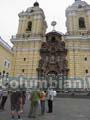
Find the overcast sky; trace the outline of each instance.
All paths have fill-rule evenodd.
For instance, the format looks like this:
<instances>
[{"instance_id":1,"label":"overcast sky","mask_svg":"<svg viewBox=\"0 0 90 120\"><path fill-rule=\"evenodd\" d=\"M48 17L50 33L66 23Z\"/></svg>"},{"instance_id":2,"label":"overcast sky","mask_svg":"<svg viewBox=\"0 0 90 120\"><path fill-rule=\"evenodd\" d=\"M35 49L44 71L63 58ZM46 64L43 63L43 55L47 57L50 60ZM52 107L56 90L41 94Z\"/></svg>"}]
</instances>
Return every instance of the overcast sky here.
<instances>
[{"instance_id":1,"label":"overcast sky","mask_svg":"<svg viewBox=\"0 0 90 120\"><path fill-rule=\"evenodd\" d=\"M28 7L32 7L34 2L36 1L34 0L0 0L0 35L3 39L9 43L10 43L10 40L11 36L16 34L17 32L18 26L18 22L19 18L18 17L18 13L22 11L22 10L26 10ZM47 31L53 30L52 29L51 24L51 21L55 20L56 22L57 20L56 30L64 33L66 32L65 21L66 21L65 14L65 9L75 1L73 0L38 0L39 3L41 8L43 9L46 17L46 22L47 20L48 27ZM86 2L90 4L90 0L85 0Z\"/></svg>"}]
</instances>

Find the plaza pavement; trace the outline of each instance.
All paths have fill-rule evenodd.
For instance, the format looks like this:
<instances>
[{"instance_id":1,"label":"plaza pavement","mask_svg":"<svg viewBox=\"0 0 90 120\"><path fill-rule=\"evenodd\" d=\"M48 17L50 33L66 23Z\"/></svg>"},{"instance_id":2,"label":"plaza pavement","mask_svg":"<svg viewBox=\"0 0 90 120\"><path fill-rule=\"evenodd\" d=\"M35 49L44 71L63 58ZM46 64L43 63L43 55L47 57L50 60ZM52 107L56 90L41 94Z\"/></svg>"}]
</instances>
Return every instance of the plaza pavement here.
<instances>
[{"instance_id":1,"label":"plaza pavement","mask_svg":"<svg viewBox=\"0 0 90 120\"><path fill-rule=\"evenodd\" d=\"M39 115L35 120L90 120L90 99L77 99L73 98L75 99L71 98L55 98L54 103L54 112L51 114L46 113L44 114L46 115L42 116ZM10 120L10 105L9 100L8 98L7 103L5 107L5 111L4 112L0 112L0 120ZM23 120L34 120L30 118L27 118L29 109L29 101L26 101L26 103L23 116Z\"/></svg>"}]
</instances>

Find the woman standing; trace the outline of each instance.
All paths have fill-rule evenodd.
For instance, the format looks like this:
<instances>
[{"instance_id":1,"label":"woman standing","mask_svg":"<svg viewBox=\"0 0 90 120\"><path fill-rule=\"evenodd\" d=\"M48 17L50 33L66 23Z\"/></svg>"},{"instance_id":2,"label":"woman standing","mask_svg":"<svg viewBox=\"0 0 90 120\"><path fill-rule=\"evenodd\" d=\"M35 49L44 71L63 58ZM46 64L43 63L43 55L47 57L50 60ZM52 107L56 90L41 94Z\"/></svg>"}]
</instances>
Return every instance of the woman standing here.
<instances>
[{"instance_id":1,"label":"woman standing","mask_svg":"<svg viewBox=\"0 0 90 120\"><path fill-rule=\"evenodd\" d=\"M40 92L40 97L41 109L41 115L44 115L45 111L45 105L46 93L43 91Z\"/></svg>"}]
</instances>

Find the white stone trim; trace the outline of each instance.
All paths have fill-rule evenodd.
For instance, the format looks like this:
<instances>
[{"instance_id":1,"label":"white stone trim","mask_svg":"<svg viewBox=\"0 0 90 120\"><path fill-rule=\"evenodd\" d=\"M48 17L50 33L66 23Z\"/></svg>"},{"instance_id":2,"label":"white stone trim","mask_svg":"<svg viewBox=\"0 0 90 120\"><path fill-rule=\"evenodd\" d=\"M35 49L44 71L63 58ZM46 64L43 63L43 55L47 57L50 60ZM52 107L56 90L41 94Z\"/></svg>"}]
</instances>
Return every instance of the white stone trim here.
<instances>
[{"instance_id":1,"label":"white stone trim","mask_svg":"<svg viewBox=\"0 0 90 120\"><path fill-rule=\"evenodd\" d=\"M69 50L84 50L87 51L85 50L90 51L90 48L82 47L65 47Z\"/></svg>"},{"instance_id":2,"label":"white stone trim","mask_svg":"<svg viewBox=\"0 0 90 120\"><path fill-rule=\"evenodd\" d=\"M12 35L11 42L24 41L42 41L46 38L44 37L37 37L39 36L35 37L23 37L25 38L21 37L13 36Z\"/></svg>"},{"instance_id":3,"label":"white stone trim","mask_svg":"<svg viewBox=\"0 0 90 120\"><path fill-rule=\"evenodd\" d=\"M12 49L11 45L10 47L9 44L6 42L0 37L0 45L10 52L11 53L13 53L11 49Z\"/></svg>"},{"instance_id":4,"label":"white stone trim","mask_svg":"<svg viewBox=\"0 0 90 120\"><path fill-rule=\"evenodd\" d=\"M71 40L76 39L74 40L78 39L79 41L79 39L84 40L89 40L90 39L90 35L85 35L81 36L83 35L80 36L76 35L78 36L73 35L75 36L71 35L73 36L64 36L65 40Z\"/></svg>"},{"instance_id":5,"label":"white stone trim","mask_svg":"<svg viewBox=\"0 0 90 120\"><path fill-rule=\"evenodd\" d=\"M13 51L22 51L26 52L31 51L39 51L41 49L39 48L28 48L30 49L26 48L17 48L15 49L14 47Z\"/></svg>"}]
</instances>

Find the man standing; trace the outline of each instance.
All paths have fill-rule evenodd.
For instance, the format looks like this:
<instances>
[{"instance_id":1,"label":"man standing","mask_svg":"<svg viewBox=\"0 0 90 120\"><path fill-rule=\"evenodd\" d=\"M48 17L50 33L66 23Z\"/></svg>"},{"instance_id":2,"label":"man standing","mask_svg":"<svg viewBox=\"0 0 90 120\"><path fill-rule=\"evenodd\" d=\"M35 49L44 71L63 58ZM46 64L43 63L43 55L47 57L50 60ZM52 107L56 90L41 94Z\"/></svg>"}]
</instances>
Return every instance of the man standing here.
<instances>
[{"instance_id":1,"label":"man standing","mask_svg":"<svg viewBox=\"0 0 90 120\"><path fill-rule=\"evenodd\" d=\"M48 101L48 113L52 113L53 111L53 103L54 93L53 89L49 88L47 93Z\"/></svg>"}]
</instances>

